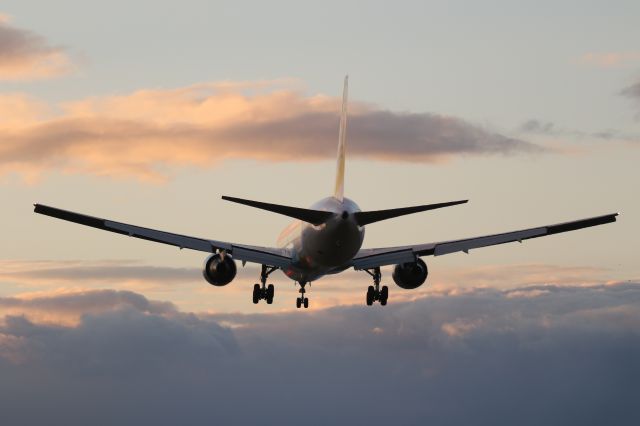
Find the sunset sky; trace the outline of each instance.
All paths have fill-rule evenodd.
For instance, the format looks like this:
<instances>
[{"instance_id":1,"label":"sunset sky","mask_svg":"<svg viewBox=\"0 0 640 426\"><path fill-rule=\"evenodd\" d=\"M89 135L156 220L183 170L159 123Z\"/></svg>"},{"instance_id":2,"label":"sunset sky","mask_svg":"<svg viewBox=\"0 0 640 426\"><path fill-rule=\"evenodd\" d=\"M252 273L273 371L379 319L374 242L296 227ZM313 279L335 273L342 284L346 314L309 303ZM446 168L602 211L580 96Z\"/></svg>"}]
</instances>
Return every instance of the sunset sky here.
<instances>
[{"instance_id":1,"label":"sunset sky","mask_svg":"<svg viewBox=\"0 0 640 426\"><path fill-rule=\"evenodd\" d=\"M601 424L609 410L624 413L640 373L632 359L640 354L640 220L640 4L636 1L527 1L273 2L184 0L179 2L136 1L22 0L0 4L0 188L3 204L0 234L0 401L12 401L9 417L32 423L52 413L74 424L93 423L93 415L123 410L129 422L178 422L186 411L198 418L239 424L254 418L225 406L217 417L208 412L205 396L231 401L256 398L263 412L273 410L273 422L287 423L280 405L290 394L308 393L307 409L315 397L356 422L369 388L391 397L389 411L368 422L411 424L467 423L483 412L488 424L525 424L514 407L536 398L547 411L528 413L531 424ZM279 271L271 276L277 292L273 306L251 304L251 288L260 270L248 264L231 285L220 289L207 284L200 273L205 254L123 237L33 214L35 202L129 223L211 239L272 247L287 218L220 200L225 195L304 207L332 193L342 79L351 76L345 195L367 210L467 199L468 204L368 225L364 247L393 246L475 236L619 212L617 223L581 231L425 260L431 272L426 286L410 293L395 286L386 267L382 278L390 287L389 309L363 306L369 276L352 270L311 284L309 311L295 311L296 287ZM171 396L156 389L170 384L187 396L169 415L151 414L154 401ZM45 398L57 387L68 390L23 419L20 407L31 398ZM304 368L315 387L298 377L263 400L268 384ZM123 397L73 411L64 407L126 387ZM584 401L606 401L583 414L570 394ZM152 390L135 408L125 398ZM457 411L455 396L475 400ZM265 359L273 361L272 372L255 369ZM483 395L482 389L496 383L506 387ZM497 417L498 401L514 404ZM379 382L368 374L383 362ZM351 406L339 396L358 394ZM561 383L552 384L559 371L567 373ZM633 424L631 413L616 424ZM441 402L424 407L421 397ZM253 387L245 396L238 383Z\"/></svg>"}]
</instances>

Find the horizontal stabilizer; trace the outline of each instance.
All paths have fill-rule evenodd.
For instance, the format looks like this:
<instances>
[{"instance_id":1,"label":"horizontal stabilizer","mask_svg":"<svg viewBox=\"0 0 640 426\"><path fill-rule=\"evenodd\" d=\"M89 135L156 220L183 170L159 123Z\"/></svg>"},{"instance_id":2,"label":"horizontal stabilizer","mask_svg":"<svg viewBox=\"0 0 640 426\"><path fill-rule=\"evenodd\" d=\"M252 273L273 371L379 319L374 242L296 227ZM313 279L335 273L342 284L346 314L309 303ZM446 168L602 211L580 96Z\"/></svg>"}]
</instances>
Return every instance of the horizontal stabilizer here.
<instances>
[{"instance_id":1,"label":"horizontal stabilizer","mask_svg":"<svg viewBox=\"0 0 640 426\"><path fill-rule=\"evenodd\" d=\"M368 224L401 216L425 211L467 203L468 200L457 201L449 202L425 205L401 208L374 211L358 212L354 214L355 219L359 226L364 226Z\"/></svg>"},{"instance_id":2,"label":"horizontal stabilizer","mask_svg":"<svg viewBox=\"0 0 640 426\"><path fill-rule=\"evenodd\" d=\"M324 211L300 208L274 204L225 196L221 196L223 200L229 201L257 208L280 214L313 224L314 225L319 225L324 223L335 214L335 213Z\"/></svg>"}]
</instances>

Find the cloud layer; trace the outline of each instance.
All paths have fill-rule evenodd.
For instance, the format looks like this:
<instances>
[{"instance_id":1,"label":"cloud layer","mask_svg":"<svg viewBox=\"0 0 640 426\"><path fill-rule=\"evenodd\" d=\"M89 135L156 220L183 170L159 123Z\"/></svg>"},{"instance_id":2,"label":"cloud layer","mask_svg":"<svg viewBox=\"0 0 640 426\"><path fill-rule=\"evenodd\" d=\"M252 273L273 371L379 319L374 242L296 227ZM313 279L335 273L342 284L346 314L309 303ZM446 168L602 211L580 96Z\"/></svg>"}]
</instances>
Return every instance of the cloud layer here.
<instances>
[{"instance_id":1,"label":"cloud layer","mask_svg":"<svg viewBox=\"0 0 640 426\"><path fill-rule=\"evenodd\" d=\"M629 86L622 90L621 94L625 96L629 97L638 101L640 101L640 81L636 82L636 83Z\"/></svg>"},{"instance_id":2,"label":"cloud layer","mask_svg":"<svg viewBox=\"0 0 640 426\"><path fill-rule=\"evenodd\" d=\"M629 65L640 62L640 52L634 51L621 51L617 52L590 52L586 53L579 58L579 62L583 64L600 68L614 68Z\"/></svg>"},{"instance_id":3,"label":"cloud layer","mask_svg":"<svg viewBox=\"0 0 640 426\"><path fill-rule=\"evenodd\" d=\"M3 121L0 109L0 172L17 171L29 175L51 169L100 175L160 180L167 177L176 167L189 166L206 167L228 158L244 158L262 161L314 161L334 158L337 138L339 99L322 96L307 96L263 82L257 85L236 83L206 84L171 90L145 90L126 95L86 99L50 107L50 111L61 110L42 118L35 118L43 106L33 101L33 115L25 111L25 98L0 98L0 107L13 112L12 102L22 104L22 114L12 113ZM351 102L348 128L350 157L388 161L425 162L438 161L462 154L483 155L536 152L542 149L526 141L508 137L457 118L428 113L407 113L384 110L371 105Z\"/></svg>"},{"instance_id":4,"label":"cloud layer","mask_svg":"<svg viewBox=\"0 0 640 426\"><path fill-rule=\"evenodd\" d=\"M17 295L20 300L38 298L48 296L65 297L74 292L108 288L117 290L136 291L153 298L170 298L182 309L213 312L256 311L272 313L295 310L294 301L299 296L297 287L279 271L270 278L276 284L277 294L273 305L252 305L250 298L251 290L259 275L259 267L250 265L239 269L233 284L222 288L212 287L204 281L200 267L181 268L166 266L154 266L128 260L94 261L52 261L0 260L0 287ZM587 286L609 281L611 270L589 266L567 266L548 264L516 264L512 265L486 265L471 267L442 267L430 276L428 284L414 291L405 291L394 285L391 280L392 267L382 268L383 282L391 285L391 299L393 303L410 301L445 291L462 293L474 288L485 288L508 289L544 285L576 285ZM361 304L370 279L363 271L346 271L340 274L326 276L312 288L311 311L340 305ZM27 305L12 303L4 305L0 298L0 313L3 307L17 313ZM64 323L77 323L81 316L68 311L64 315ZM42 319L46 313L29 304L31 314ZM48 314L48 321L56 320Z\"/></svg>"},{"instance_id":5,"label":"cloud layer","mask_svg":"<svg viewBox=\"0 0 640 426\"><path fill-rule=\"evenodd\" d=\"M291 424L302 418L309 424L346 423L363 424L584 424L636 424L640 419L635 408L640 370L640 286L633 283L607 286L575 287L548 286L506 291L484 289L458 294L444 292L409 303L398 303L383 307L346 306L318 312L271 315L199 315L180 312L170 305L145 300L137 294L96 292L28 301L52 313L82 305L85 313L78 325L66 326L37 323L25 316L6 315L0 327L0 393L3 403L3 418L10 424L32 424L44 421L71 424L162 424L189 423L244 424L248 423Z\"/></svg>"},{"instance_id":6,"label":"cloud layer","mask_svg":"<svg viewBox=\"0 0 640 426\"><path fill-rule=\"evenodd\" d=\"M12 26L6 16L0 14L0 80L19 80L36 79L52 77L67 73L71 68L71 62L65 49L50 45L43 37L30 31Z\"/></svg>"}]
</instances>

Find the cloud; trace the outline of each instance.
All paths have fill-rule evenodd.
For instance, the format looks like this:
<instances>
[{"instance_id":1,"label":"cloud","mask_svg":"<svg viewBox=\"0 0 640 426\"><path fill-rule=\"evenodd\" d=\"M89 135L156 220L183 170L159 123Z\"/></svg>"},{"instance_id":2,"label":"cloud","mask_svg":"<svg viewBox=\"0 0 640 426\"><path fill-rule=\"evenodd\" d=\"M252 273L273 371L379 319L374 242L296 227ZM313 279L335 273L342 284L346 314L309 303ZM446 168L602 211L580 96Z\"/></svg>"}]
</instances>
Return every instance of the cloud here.
<instances>
[{"instance_id":1,"label":"cloud","mask_svg":"<svg viewBox=\"0 0 640 426\"><path fill-rule=\"evenodd\" d=\"M550 122L545 122L535 119L530 119L520 125L519 131L526 133L539 134L552 134L558 131L554 123Z\"/></svg>"},{"instance_id":2,"label":"cloud","mask_svg":"<svg viewBox=\"0 0 640 426\"><path fill-rule=\"evenodd\" d=\"M621 95L626 97L632 100L636 103L639 108L640 106L640 79L637 82L623 89L620 93ZM640 141L640 136L636 136L634 141ZM640 119L640 113L638 113L636 118Z\"/></svg>"},{"instance_id":3,"label":"cloud","mask_svg":"<svg viewBox=\"0 0 640 426\"><path fill-rule=\"evenodd\" d=\"M639 420L635 396L640 373L637 363L640 351L640 284L620 284L584 287L550 286L535 297L509 297L509 292L480 288L464 294L440 293L408 303L395 303L384 307L345 306L322 311L264 315L213 315L184 313L171 309L150 310L151 301L131 303L132 294L105 297L102 293L78 296L79 301L39 300L38 304L54 312L92 297L104 302L89 305L79 324L63 326L39 323L15 314L5 316L0 329L0 383L4 422L31 424L53 420L66 424L161 424L190 423L241 424L251 423L290 424L304 417L306 423L405 424L584 424L637 424Z\"/></svg>"},{"instance_id":4,"label":"cloud","mask_svg":"<svg viewBox=\"0 0 640 426\"><path fill-rule=\"evenodd\" d=\"M161 315L175 313L176 309L171 303L165 302L150 301L143 296L129 291L101 290L86 290L84 291L59 291L40 295L36 294L17 297L0 297L0 311L6 316L17 315L28 316L33 321L63 325L73 325L78 323L82 316L88 313L93 314L100 314L112 311L119 311L129 308L143 313Z\"/></svg>"},{"instance_id":5,"label":"cloud","mask_svg":"<svg viewBox=\"0 0 640 426\"><path fill-rule=\"evenodd\" d=\"M236 85L228 83L203 84L172 90L144 90L127 95L85 99L50 107L63 110L44 119L13 125L0 122L0 172L35 174L52 169L105 176L132 177L158 181L166 178L179 167L206 167L229 158L245 158L260 161L312 161L332 159L335 155L338 121L339 99L325 96L304 96L298 92L279 87L277 82L265 88L265 83L252 87L247 83ZM410 113L389 111L367 104L351 102L348 128L350 157L385 161L426 162L441 161L457 155L488 155L540 152L542 148L522 140L505 136L458 118L429 113Z\"/></svg>"},{"instance_id":6,"label":"cloud","mask_svg":"<svg viewBox=\"0 0 640 426\"><path fill-rule=\"evenodd\" d=\"M170 298L183 309L225 312L250 309L262 312L283 312L295 310L294 300L299 296L297 287L279 271L270 278L276 286L277 294L273 305L252 305L250 299L251 288L259 275L259 268L250 264L238 269L238 274L232 284L223 288L216 288L207 284L202 277L201 265L187 268L149 265L130 260L88 261L84 260L52 261L12 260L0 260L0 286L10 292L17 293L19 298L28 299L70 294L108 287L112 289L139 292L154 298ZM523 287L558 285L581 285L586 286L607 281L611 275L608 269L589 266L568 266L548 264L525 264L508 265L486 265L470 267L447 267L443 265L432 272L426 285L414 291L406 291L396 287L391 278L392 267L382 268L383 283L390 286L391 299L394 303L412 301L417 298L436 295L443 292L454 295L472 291L476 288L519 289ZM329 307L363 303L365 290L372 280L364 272L349 270L337 275L326 276L311 288L311 310L325 309ZM65 320L79 322L80 316L66 313Z\"/></svg>"},{"instance_id":7,"label":"cloud","mask_svg":"<svg viewBox=\"0 0 640 426\"><path fill-rule=\"evenodd\" d=\"M573 139L581 141L586 140L625 142L635 142L640 141L640 135L613 129L606 129L593 132L588 132L577 130L573 130L560 127L555 123L536 119L529 119L520 125L517 130L521 134L525 134L551 138L561 137ZM640 95L640 85L638 89Z\"/></svg>"},{"instance_id":8,"label":"cloud","mask_svg":"<svg viewBox=\"0 0 640 426\"><path fill-rule=\"evenodd\" d=\"M0 260L0 280L8 281L25 284L36 284L57 285L81 283L86 284L103 284L113 282L120 282L126 285L142 282L152 282L158 284L176 284L198 280L202 280L201 269L197 268L184 268L157 266L139 264L135 261L127 260L97 261L36 261L14 260Z\"/></svg>"},{"instance_id":9,"label":"cloud","mask_svg":"<svg viewBox=\"0 0 640 426\"><path fill-rule=\"evenodd\" d=\"M640 101L640 81L637 82L627 87L621 91L621 94L630 98Z\"/></svg>"},{"instance_id":10,"label":"cloud","mask_svg":"<svg viewBox=\"0 0 640 426\"><path fill-rule=\"evenodd\" d=\"M0 80L25 80L47 78L53 77L68 73L72 68L72 63L65 49L56 46L52 46L41 36L30 31L12 26L7 15L0 15Z\"/></svg>"},{"instance_id":11,"label":"cloud","mask_svg":"<svg viewBox=\"0 0 640 426\"><path fill-rule=\"evenodd\" d=\"M624 52L587 52L578 59L581 64L601 68L613 68L625 66L640 62L640 52L630 51Z\"/></svg>"}]
</instances>

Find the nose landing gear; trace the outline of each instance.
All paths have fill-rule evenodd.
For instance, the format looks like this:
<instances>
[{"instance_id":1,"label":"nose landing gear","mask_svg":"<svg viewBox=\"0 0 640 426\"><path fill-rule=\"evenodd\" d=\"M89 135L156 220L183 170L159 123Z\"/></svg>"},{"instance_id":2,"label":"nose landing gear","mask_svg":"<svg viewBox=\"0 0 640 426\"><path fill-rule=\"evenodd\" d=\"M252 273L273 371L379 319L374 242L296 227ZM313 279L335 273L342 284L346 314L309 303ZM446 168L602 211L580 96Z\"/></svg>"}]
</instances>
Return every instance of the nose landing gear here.
<instances>
[{"instance_id":1,"label":"nose landing gear","mask_svg":"<svg viewBox=\"0 0 640 426\"><path fill-rule=\"evenodd\" d=\"M267 304L272 304L274 296L275 289L273 284L266 285L267 277L273 272L279 268L275 267L269 267L265 265L262 265L261 273L260 277L261 285L257 283L254 285L253 292L253 297L252 299L254 304L258 304L260 300L266 300Z\"/></svg>"},{"instance_id":2,"label":"nose landing gear","mask_svg":"<svg viewBox=\"0 0 640 426\"><path fill-rule=\"evenodd\" d=\"M373 277L374 282L374 286L369 286L366 295L366 302L367 306L372 306L374 301L379 301L380 305L384 306L387 304L388 296L388 287L383 285L380 289L381 274L380 269L381 268L377 267L372 270L365 269L365 273L366 272Z\"/></svg>"}]
</instances>

